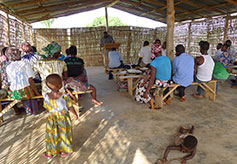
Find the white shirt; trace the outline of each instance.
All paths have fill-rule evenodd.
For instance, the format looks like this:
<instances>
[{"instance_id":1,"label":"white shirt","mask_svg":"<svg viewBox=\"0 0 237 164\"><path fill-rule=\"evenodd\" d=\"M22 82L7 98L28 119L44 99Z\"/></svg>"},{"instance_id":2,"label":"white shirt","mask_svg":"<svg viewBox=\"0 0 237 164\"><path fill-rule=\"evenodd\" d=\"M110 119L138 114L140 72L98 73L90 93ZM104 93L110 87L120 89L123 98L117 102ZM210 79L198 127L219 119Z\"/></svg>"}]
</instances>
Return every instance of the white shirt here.
<instances>
[{"instance_id":1,"label":"white shirt","mask_svg":"<svg viewBox=\"0 0 237 164\"><path fill-rule=\"evenodd\" d=\"M121 64L122 59L121 54L117 51L110 51L108 55L109 57L109 66L108 64L109 68L116 68L120 66Z\"/></svg>"},{"instance_id":2,"label":"white shirt","mask_svg":"<svg viewBox=\"0 0 237 164\"><path fill-rule=\"evenodd\" d=\"M162 47L162 56L166 56L166 49L163 49Z\"/></svg>"},{"instance_id":3,"label":"white shirt","mask_svg":"<svg viewBox=\"0 0 237 164\"><path fill-rule=\"evenodd\" d=\"M138 56L143 58L142 59L142 60L144 64L150 64L152 62L151 57L151 47L149 46L144 46L146 47L142 47L140 51Z\"/></svg>"},{"instance_id":4,"label":"white shirt","mask_svg":"<svg viewBox=\"0 0 237 164\"><path fill-rule=\"evenodd\" d=\"M13 91L22 89L28 86L30 86L29 82L29 78L34 77L34 73L32 68L30 64L26 62L22 61L16 61L12 62L7 66L6 71L10 84L10 89Z\"/></svg>"},{"instance_id":5,"label":"white shirt","mask_svg":"<svg viewBox=\"0 0 237 164\"><path fill-rule=\"evenodd\" d=\"M213 78L212 77L214 66L214 62L211 56L209 55L201 55L204 59L204 61L202 65L198 66L197 71L197 76L196 74L197 79L204 82L209 81Z\"/></svg>"}]
</instances>

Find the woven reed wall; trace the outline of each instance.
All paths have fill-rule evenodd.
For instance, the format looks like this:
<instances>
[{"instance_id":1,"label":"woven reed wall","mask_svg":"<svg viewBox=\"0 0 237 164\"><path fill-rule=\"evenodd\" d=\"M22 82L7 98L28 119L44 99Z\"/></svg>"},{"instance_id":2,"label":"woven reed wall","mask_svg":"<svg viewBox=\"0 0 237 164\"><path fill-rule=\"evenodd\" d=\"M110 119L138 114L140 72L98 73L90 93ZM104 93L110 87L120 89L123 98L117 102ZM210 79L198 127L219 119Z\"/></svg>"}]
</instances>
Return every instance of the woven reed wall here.
<instances>
[{"instance_id":1,"label":"woven reed wall","mask_svg":"<svg viewBox=\"0 0 237 164\"><path fill-rule=\"evenodd\" d=\"M7 17L7 15L5 14L0 14L0 48L11 45L17 46L23 42L26 41L31 42L29 43L33 44L33 34L32 27L26 23L19 20L11 16Z\"/></svg>"}]
</instances>

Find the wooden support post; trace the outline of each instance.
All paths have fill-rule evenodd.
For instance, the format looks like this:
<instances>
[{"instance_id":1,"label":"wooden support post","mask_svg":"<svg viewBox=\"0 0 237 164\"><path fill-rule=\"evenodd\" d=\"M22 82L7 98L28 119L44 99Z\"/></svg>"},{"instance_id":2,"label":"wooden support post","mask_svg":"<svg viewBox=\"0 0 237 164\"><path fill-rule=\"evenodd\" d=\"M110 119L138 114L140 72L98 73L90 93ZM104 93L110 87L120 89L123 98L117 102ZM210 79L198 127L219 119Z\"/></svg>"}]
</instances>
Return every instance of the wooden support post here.
<instances>
[{"instance_id":1,"label":"wooden support post","mask_svg":"<svg viewBox=\"0 0 237 164\"><path fill-rule=\"evenodd\" d=\"M10 38L10 27L9 18L9 14L7 14L7 24L8 26L7 31L7 35L8 39L6 45L9 46L11 45Z\"/></svg>"},{"instance_id":2,"label":"wooden support post","mask_svg":"<svg viewBox=\"0 0 237 164\"><path fill-rule=\"evenodd\" d=\"M21 23L22 25L22 33L23 41L26 42L27 41L25 31L25 26L23 22Z\"/></svg>"},{"instance_id":3,"label":"wooden support post","mask_svg":"<svg viewBox=\"0 0 237 164\"><path fill-rule=\"evenodd\" d=\"M132 63L128 60L132 59L130 58L131 44L132 41L131 36L131 31L129 31L128 36L127 49L127 64L128 64Z\"/></svg>"},{"instance_id":4,"label":"wooden support post","mask_svg":"<svg viewBox=\"0 0 237 164\"><path fill-rule=\"evenodd\" d=\"M191 29L192 23L193 21L189 23L188 30L188 47L187 45L188 50L188 54L192 53L191 52L191 45L190 47L191 39Z\"/></svg>"},{"instance_id":5,"label":"wooden support post","mask_svg":"<svg viewBox=\"0 0 237 164\"><path fill-rule=\"evenodd\" d=\"M224 44L227 39L228 32L229 20L230 15L228 13L227 16L225 18L225 24L224 33L223 42Z\"/></svg>"},{"instance_id":6,"label":"wooden support post","mask_svg":"<svg viewBox=\"0 0 237 164\"><path fill-rule=\"evenodd\" d=\"M175 17L174 0L167 0L167 44L168 42L167 46L167 50L166 54L170 59L171 60L172 60L174 56L173 52L174 46L173 39L174 41L174 27Z\"/></svg>"},{"instance_id":7,"label":"wooden support post","mask_svg":"<svg viewBox=\"0 0 237 164\"><path fill-rule=\"evenodd\" d=\"M108 18L108 14L107 7L105 7L105 12L106 26L106 30L108 33L109 29Z\"/></svg>"}]
</instances>

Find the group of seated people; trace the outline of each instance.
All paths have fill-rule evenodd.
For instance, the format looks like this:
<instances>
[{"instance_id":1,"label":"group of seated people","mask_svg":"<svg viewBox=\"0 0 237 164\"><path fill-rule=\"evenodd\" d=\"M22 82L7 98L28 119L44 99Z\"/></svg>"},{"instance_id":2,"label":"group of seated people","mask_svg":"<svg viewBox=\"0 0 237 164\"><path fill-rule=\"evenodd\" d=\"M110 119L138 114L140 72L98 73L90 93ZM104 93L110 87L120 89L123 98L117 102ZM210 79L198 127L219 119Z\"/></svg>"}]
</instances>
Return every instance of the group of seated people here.
<instances>
[{"instance_id":1,"label":"group of seated people","mask_svg":"<svg viewBox=\"0 0 237 164\"><path fill-rule=\"evenodd\" d=\"M79 92L83 92L91 89L92 103L96 105L101 105L101 102L97 100L96 95L96 88L88 83L87 75L84 66L84 61L80 58L76 57L77 53L77 47L72 45L67 51L69 54L66 58L62 58L61 47L58 43L54 42L50 43L46 47L42 49L45 53L44 55L40 55L29 43L26 42L17 47L15 46L6 47L2 49L1 54L1 87L10 92L9 97L13 99L23 100L23 108L19 108L16 106L18 105L14 106L15 114L20 114L24 109L27 113L34 114L39 113L39 107L38 103L36 99L31 99L32 97L41 95L44 96L52 90L49 87L46 83L46 78L51 74L57 74L61 77L63 81L63 85L60 89L61 92L67 92L72 98L76 102L78 101L72 93L74 91ZM42 92L40 93L38 88L36 87L35 83L38 83L41 82Z\"/></svg>"},{"instance_id":2,"label":"group of seated people","mask_svg":"<svg viewBox=\"0 0 237 164\"><path fill-rule=\"evenodd\" d=\"M150 93L151 88L155 85L157 87L167 87L174 82L180 85L177 90L179 90L177 94L180 98L180 102L186 101L185 88L189 86L193 81L200 83L207 82L211 80L217 80L216 92L218 93L219 81L226 80L229 75L226 69L234 59L233 60L235 52L234 53L233 47L231 50L231 43L228 39L225 44L221 46L221 53L215 56L213 61L212 55L208 53L210 44L206 41L200 41L199 45L201 55L196 57L195 60L192 56L185 53L185 49L183 45L177 45L175 48L176 56L173 60L173 66L172 68L170 59L166 56L162 56L162 47L159 41L154 43L157 45L152 48L152 52L150 53L150 48L148 42L144 42L144 46L141 50L139 56L141 56L138 63L140 64L142 59L145 65L149 64L149 60L151 61L150 66L151 70L145 79L141 80L137 85L135 96L135 100L142 103L149 103L151 107L150 108L154 109L154 101ZM198 98L203 98L204 90L198 85L197 93L193 94L193 97ZM169 95L165 101L166 105L171 103L171 98ZM168 93L169 89L168 87L164 92L164 94ZM150 56L150 54L155 54L155 58L153 60L153 55Z\"/></svg>"}]
</instances>

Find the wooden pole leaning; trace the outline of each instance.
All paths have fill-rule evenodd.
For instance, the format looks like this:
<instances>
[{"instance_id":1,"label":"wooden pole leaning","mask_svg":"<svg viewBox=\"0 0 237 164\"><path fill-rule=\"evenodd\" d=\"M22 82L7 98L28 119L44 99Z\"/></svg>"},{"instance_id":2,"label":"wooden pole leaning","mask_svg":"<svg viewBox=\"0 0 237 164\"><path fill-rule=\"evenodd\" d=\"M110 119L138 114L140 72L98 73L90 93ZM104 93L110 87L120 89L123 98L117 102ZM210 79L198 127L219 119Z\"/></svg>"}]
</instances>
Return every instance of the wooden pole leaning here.
<instances>
[{"instance_id":1,"label":"wooden pole leaning","mask_svg":"<svg viewBox=\"0 0 237 164\"><path fill-rule=\"evenodd\" d=\"M224 33L223 42L224 44L227 39L228 32L229 20L230 15L228 13L227 16L225 18L225 22Z\"/></svg>"},{"instance_id":2,"label":"wooden pole leaning","mask_svg":"<svg viewBox=\"0 0 237 164\"><path fill-rule=\"evenodd\" d=\"M109 29L108 16L107 6L106 8L105 6L105 12L106 26L106 30L108 33Z\"/></svg>"},{"instance_id":3,"label":"wooden pole leaning","mask_svg":"<svg viewBox=\"0 0 237 164\"><path fill-rule=\"evenodd\" d=\"M166 40L168 44L167 45L167 50L166 54L170 59L171 60L173 59L174 55L173 56L174 42L174 26L175 18L174 14L175 16L174 0L167 0L167 40Z\"/></svg>"}]
</instances>

